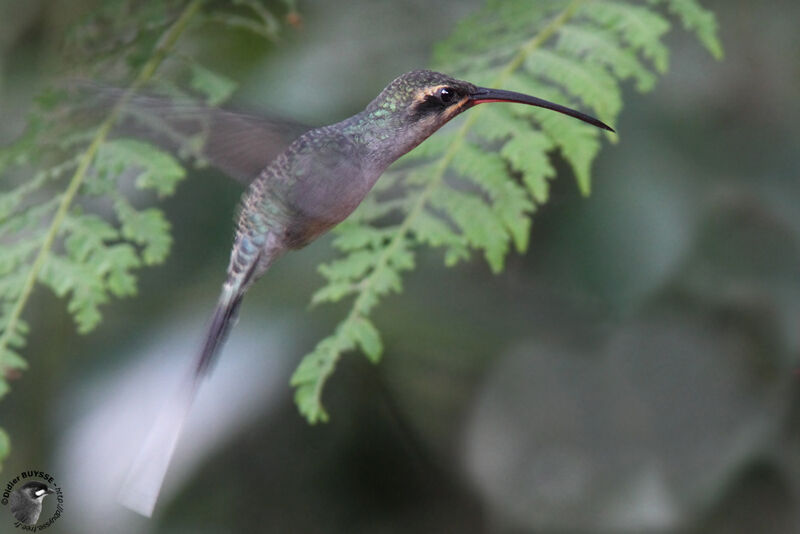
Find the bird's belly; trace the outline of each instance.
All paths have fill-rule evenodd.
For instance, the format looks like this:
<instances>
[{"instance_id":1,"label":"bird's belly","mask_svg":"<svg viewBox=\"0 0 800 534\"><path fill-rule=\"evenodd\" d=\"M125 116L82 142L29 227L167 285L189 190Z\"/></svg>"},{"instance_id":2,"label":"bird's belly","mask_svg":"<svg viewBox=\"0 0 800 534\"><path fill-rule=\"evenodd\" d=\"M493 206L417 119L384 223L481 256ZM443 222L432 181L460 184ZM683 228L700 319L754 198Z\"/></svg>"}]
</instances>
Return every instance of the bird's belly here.
<instances>
[{"instance_id":1,"label":"bird's belly","mask_svg":"<svg viewBox=\"0 0 800 534\"><path fill-rule=\"evenodd\" d=\"M293 214L291 222L287 225L284 242L290 248L300 248L306 245L338 224L348 217L362 201L371 187L349 181L327 180L323 182L315 181L299 183L293 188L291 201L288 206Z\"/></svg>"}]
</instances>

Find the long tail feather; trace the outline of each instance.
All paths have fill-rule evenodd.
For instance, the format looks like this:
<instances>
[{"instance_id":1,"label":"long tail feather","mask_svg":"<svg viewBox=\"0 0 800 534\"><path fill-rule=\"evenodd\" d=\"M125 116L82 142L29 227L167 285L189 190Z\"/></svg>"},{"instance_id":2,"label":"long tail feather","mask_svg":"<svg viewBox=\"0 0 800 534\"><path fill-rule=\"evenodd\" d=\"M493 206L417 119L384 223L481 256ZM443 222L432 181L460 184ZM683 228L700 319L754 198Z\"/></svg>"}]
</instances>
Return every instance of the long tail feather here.
<instances>
[{"instance_id":1,"label":"long tail feather","mask_svg":"<svg viewBox=\"0 0 800 534\"><path fill-rule=\"evenodd\" d=\"M243 296L240 286L230 289L227 285L215 310L201 351L196 363L194 371L195 381L198 383L209 374L221 346L224 342L230 330L235 323Z\"/></svg>"},{"instance_id":2,"label":"long tail feather","mask_svg":"<svg viewBox=\"0 0 800 534\"><path fill-rule=\"evenodd\" d=\"M168 402L160 413L143 446L130 469L118 496L118 500L122 505L147 517L151 516L159 495L164 479L183 427L200 385L211 369L218 353L236 319L237 314L245 291L252 279L259 258L255 258L247 270L233 283L226 283L209 325L203 345L192 371L182 383L175 398Z\"/></svg>"}]
</instances>

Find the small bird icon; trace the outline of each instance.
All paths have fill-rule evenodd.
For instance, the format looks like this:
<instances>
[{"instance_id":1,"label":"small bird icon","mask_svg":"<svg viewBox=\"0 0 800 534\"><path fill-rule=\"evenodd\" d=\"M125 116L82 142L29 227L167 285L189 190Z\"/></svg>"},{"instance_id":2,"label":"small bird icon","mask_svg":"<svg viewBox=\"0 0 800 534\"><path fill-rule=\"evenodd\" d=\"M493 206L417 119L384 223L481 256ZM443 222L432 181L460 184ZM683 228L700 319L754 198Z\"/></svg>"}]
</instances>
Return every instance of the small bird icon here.
<instances>
[{"instance_id":1,"label":"small bird icon","mask_svg":"<svg viewBox=\"0 0 800 534\"><path fill-rule=\"evenodd\" d=\"M260 171L250 185L242 200L226 278L183 400L157 427L131 472L123 490L123 502L146 515L150 514L185 415L199 384L208 373L236 317L243 298L249 288L286 252L304 247L348 217L362 201L389 165L418 145L457 115L479 104L504 102L525 104L549 109L613 132L609 126L579 111L535 97L510 91L480 87L431 70L415 70L397 77L361 112L338 123L310 130L302 134Z\"/></svg>"},{"instance_id":2,"label":"small bird icon","mask_svg":"<svg viewBox=\"0 0 800 534\"><path fill-rule=\"evenodd\" d=\"M23 524L30 525L36 525L42 510L42 502L47 495L54 493L54 490L49 487L44 483L36 481L32 481L24 484L19 488L12 492L9 499L9 507L14 517Z\"/></svg>"}]
</instances>

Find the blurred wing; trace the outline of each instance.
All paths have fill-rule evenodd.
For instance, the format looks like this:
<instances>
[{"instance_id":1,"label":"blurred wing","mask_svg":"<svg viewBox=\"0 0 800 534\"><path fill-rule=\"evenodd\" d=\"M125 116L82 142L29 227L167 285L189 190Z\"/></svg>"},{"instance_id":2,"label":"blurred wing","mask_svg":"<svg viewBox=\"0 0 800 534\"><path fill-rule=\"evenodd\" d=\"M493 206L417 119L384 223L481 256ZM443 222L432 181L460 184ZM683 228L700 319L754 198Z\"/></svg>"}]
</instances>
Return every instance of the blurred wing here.
<instances>
[{"instance_id":1,"label":"blurred wing","mask_svg":"<svg viewBox=\"0 0 800 534\"><path fill-rule=\"evenodd\" d=\"M244 185L248 185L263 169L295 139L311 128L293 121L212 107L190 100L157 95L137 94L128 101L122 111L123 115L114 130L115 135L141 137L183 157L192 156L221 170ZM117 102L124 92L120 89L103 87L90 83L79 82L79 92L90 95L83 105L83 113L107 110Z\"/></svg>"},{"instance_id":2,"label":"blurred wing","mask_svg":"<svg viewBox=\"0 0 800 534\"><path fill-rule=\"evenodd\" d=\"M263 169L295 139L311 128L292 122L272 119L221 110L215 110L211 117L211 129L203 154L211 164L245 184L249 184Z\"/></svg>"}]
</instances>

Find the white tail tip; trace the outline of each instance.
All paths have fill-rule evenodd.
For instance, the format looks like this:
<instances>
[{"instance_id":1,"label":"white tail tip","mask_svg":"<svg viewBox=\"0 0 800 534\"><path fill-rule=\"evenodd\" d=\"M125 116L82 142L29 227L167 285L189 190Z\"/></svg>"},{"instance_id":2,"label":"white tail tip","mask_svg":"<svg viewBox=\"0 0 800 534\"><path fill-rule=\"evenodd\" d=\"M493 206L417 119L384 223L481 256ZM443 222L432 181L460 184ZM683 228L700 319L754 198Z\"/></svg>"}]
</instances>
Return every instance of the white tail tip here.
<instances>
[{"instance_id":1,"label":"white tail tip","mask_svg":"<svg viewBox=\"0 0 800 534\"><path fill-rule=\"evenodd\" d=\"M117 499L120 504L146 517L151 517L182 430L194 398L196 389L193 384L187 384L179 390L178 395L163 408L127 475L118 494Z\"/></svg>"}]
</instances>

